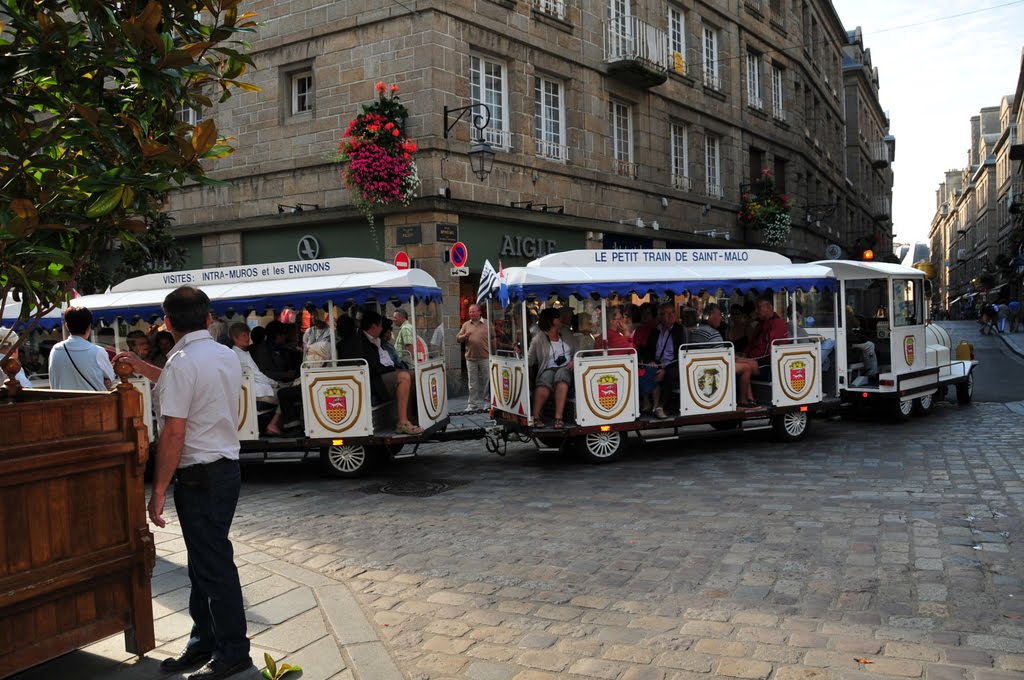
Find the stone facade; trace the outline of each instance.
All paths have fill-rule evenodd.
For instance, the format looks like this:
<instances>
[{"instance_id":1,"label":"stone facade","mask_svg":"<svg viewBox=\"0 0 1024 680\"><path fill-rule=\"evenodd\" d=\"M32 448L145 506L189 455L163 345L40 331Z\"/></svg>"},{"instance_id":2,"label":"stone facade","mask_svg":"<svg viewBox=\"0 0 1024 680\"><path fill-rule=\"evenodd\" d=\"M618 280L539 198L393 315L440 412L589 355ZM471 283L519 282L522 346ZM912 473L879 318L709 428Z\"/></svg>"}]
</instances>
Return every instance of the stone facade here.
<instances>
[{"instance_id":1,"label":"stone facade","mask_svg":"<svg viewBox=\"0 0 1024 680\"><path fill-rule=\"evenodd\" d=\"M237 139L237 152L217 164L212 176L232 181L230 188L190 187L175 193L170 206L183 238L203 236L202 264L224 264L225 247L211 248L210 234L243 230L238 255L246 260L244 224L257 219L268 229L293 224L291 208L280 214L278 206L315 205L321 222L357 225L336 166L330 160L346 124L373 95L373 82L397 83L410 113L406 129L421 147L417 159L424 196L450 195L448 211L458 214L467 203L486 204L512 222L531 224L531 214L510 208L511 203L559 206L563 214L591 220L591 231L641 218L647 229L633 228L637 236L673 244L725 246L737 242L757 246L759 234L743 234L735 223L742 188L765 167L776 172L778 185L794 198L793 232L783 251L799 259L819 259L830 242L850 248L854 237L892 229L871 207L891 200L891 172L865 177L847 169L856 143L865 155L886 137L888 125L877 100L877 75L864 55L859 32L849 37L829 1L795 6L775 0L643 4L619 24L608 20L609 3L592 0L420 0L410 6L373 0L356 4L302 0L252 3L263 24L251 47L257 67L245 76L262 91L241 93L203 115L215 117L222 133ZM471 128L464 119L444 138L443 108L470 104L471 54L501 66L502 126L505 143L484 183L469 172L466 156ZM534 82L540 76L561 86L563 160L536 154ZM614 158L608 106L613 99L629 110L629 161ZM293 76L310 73L313 93L311 111L291 112ZM659 46L649 53L613 54L616 34ZM686 133L683 172L673 174L671 126ZM718 139L717 182L708 177L708 138ZM708 51L708 30L718 44ZM662 46L676 47L679 54L662 52Z\"/></svg>"},{"instance_id":2,"label":"stone facade","mask_svg":"<svg viewBox=\"0 0 1024 680\"><path fill-rule=\"evenodd\" d=\"M938 276L933 303L949 311L954 317L975 316L981 302L994 302L1020 296L1020 276L1015 273L1015 264L1021 264L1018 250L1022 241L1022 215L1024 211L1024 164L1017 162L1024 159L1024 150L1019 141L1019 131L1024 123L1021 100L1024 95L1024 56L1023 54L1015 94L1004 96L998 106L986 107L970 119L970 147L966 167L947 171L936 193L936 211L932 220L930 234L934 266Z\"/></svg>"}]
</instances>

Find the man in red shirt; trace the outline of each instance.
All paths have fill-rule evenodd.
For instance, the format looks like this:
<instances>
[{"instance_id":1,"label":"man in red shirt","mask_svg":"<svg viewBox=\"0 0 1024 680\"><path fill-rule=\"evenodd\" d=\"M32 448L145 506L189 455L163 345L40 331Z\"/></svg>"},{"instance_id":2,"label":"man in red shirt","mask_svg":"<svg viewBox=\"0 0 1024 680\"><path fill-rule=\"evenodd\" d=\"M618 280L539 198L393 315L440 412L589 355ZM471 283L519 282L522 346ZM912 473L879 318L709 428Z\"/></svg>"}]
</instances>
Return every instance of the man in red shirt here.
<instances>
[{"instance_id":1,"label":"man in red shirt","mask_svg":"<svg viewBox=\"0 0 1024 680\"><path fill-rule=\"evenodd\" d=\"M742 397L739 405L747 407L756 406L753 395L751 379L769 364L772 341L789 337L787 325L783 319L776 314L772 297L767 294L756 299L755 316L759 321L743 357L736 358L736 369L739 387Z\"/></svg>"}]
</instances>

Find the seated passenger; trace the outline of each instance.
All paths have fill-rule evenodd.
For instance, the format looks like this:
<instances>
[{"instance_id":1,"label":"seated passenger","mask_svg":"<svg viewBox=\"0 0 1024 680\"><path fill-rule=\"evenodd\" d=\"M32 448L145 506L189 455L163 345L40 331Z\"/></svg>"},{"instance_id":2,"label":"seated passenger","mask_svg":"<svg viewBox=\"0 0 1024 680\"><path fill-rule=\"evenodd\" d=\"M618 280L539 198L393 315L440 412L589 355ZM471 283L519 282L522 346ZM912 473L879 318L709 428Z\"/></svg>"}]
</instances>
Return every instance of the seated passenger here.
<instances>
[{"instance_id":1,"label":"seated passenger","mask_svg":"<svg viewBox=\"0 0 1024 680\"><path fill-rule=\"evenodd\" d=\"M381 344L382 316L374 310L365 310L359 324L360 329L345 346L341 354L342 358L360 358L365 360L369 366L372 403L379 404L395 399L397 412L397 432L403 434L420 434L424 430L410 421L409 410L412 385L412 378L409 371L396 368L393 361Z\"/></svg>"},{"instance_id":2,"label":"seated passenger","mask_svg":"<svg viewBox=\"0 0 1024 680\"><path fill-rule=\"evenodd\" d=\"M275 406L274 415L265 429L266 433L275 436L283 435L284 424L291 426L298 422L302 414L301 388L297 386L288 386L280 387L277 382L265 375L259 368L250 354L251 340L250 330L245 323L233 323L229 329L233 350L238 356L243 369L248 368L253 374L254 389L257 402Z\"/></svg>"},{"instance_id":3,"label":"seated passenger","mask_svg":"<svg viewBox=\"0 0 1024 680\"><path fill-rule=\"evenodd\" d=\"M775 312L773 300L770 295L758 297L755 309L756 316L759 320L744 356L736 359L740 398L739 403L740 407L756 407L751 382L754 377L764 374L770 378L770 370L762 374L763 369L769 368L772 341L789 337L788 329L784 320Z\"/></svg>"},{"instance_id":4,"label":"seated passenger","mask_svg":"<svg viewBox=\"0 0 1024 680\"><path fill-rule=\"evenodd\" d=\"M266 337L264 341L257 344L254 339L254 346L252 350L253 359L262 372L270 378L280 383L287 383L296 380L299 376L298 362L294 352L287 344L288 330L286 324L276 321L271 321L266 328Z\"/></svg>"},{"instance_id":5,"label":"seated passenger","mask_svg":"<svg viewBox=\"0 0 1024 680\"><path fill-rule=\"evenodd\" d=\"M302 335L303 354L303 363L315 366L331 360L330 337L330 330L326 321L315 304L308 302L304 309L303 318L309 319L309 325Z\"/></svg>"},{"instance_id":6,"label":"seated passenger","mask_svg":"<svg viewBox=\"0 0 1024 680\"><path fill-rule=\"evenodd\" d=\"M538 323L540 332L532 338L528 348L528 365L536 371L534 396L532 405L533 423L534 427L544 427L545 423L539 414L553 391L555 396L554 427L559 428L563 426L564 411L572 379L573 357L575 353L574 344L562 334L562 321L558 308L546 308L540 312Z\"/></svg>"},{"instance_id":7,"label":"seated passenger","mask_svg":"<svg viewBox=\"0 0 1024 680\"><path fill-rule=\"evenodd\" d=\"M690 343L719 343L724 341L720 331L723 317L721 309L717 303L709 303L704 306L702 319L695 330L691 333Z\"/></svg>"},{"instance_id":8,"label":"seated passenger","mask_svg":"<svg viewBox=\"0 0 1024 680\"><path fill-rule=\"evenodd\" d=\"M678 348L687 342L686 328L678 322L678 312L675 302L664 302L658 306L658 323L648 336L644 354L647 361L657 367L655 380L658 384L653 393L653 413L657 419L667 419L668 415L663 407L663 397L672 396L679 383L678 366Z\"/></svg>"}]
</instances>

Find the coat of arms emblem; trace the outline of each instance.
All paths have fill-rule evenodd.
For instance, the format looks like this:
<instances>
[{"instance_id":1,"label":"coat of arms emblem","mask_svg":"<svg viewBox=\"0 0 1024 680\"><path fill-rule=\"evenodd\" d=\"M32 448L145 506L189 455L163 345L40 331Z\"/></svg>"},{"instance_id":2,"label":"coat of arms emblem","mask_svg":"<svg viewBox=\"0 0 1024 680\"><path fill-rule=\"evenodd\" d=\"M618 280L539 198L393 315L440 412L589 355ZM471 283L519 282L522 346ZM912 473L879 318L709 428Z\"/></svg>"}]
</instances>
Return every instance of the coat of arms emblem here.
<instances>
[{"instance_id":1,"label":"coat of arms emblem","mask_svg":"<svg viewBox=\"0 0 1024 680\"><path fill-rule=\"evenodd\" d=\"M618 401L619 396L618 377L611 375L605 375L597 380L598 403L604 410L610 410L615 406Z\"/></svg>"},{"instance_id":2,"label":"coat of arms emblem","mask_svg":"<svg viewBox=\"0 0 1024 680\"><path fill-rule=\"evenodd\" d=\"M806 362L802 361L794 361L788 366L789 372L788 379L790 386L794 392L798 393L802 392L806 384L807 375L806 374Z\"/></svg>"},{"instance_id":3,"label":"coat of arms emblem","mask_svg":"<svg viewBox=\"0 0 1024 680\"><path fill-rule=\"evenodd\" d=\"M436 411L438 407L439 401L438 382L437 377L432 375L429 382L430 394L431 403L434 411Z\"/></svg>"},{"instance_id":4,"label":"coat of arms emblem","mask_svg":"<svg viewBox=\"0 0 1024 680\"><path fill-rule=\"evenodd\" d=\"M714 367L705 367L700 373L697 378L697 387L700 394L706 401L711 401L720 389L720 374L718 368Z\"/></svg>"},{"instance_id":5,"label":"coat of arms emblem","mask_svg":"<svg viewBox=\"0 0 1024 680\"><path fill-rule=\"evenodd\" d=\"M915 355L915 336L908 336L904 338L904 351L906 362L909 366L913 366Z\"/></svg>"},{"instance_id":6,"label":"coat of arms emblem","mask_svg":"<svg viewBox=\"0 0 1024 680\"><path fill-rule=\"evenodd\" d=\"M332 387L325 390L323 395L325 412L329 420L336 424L340 424L345 418L347 414L347 394L346 390L340 387Z\"/></svg>"},{"instance_id":7,"label":"coat of arms emblem","mask_svg":"<svg viewBox=\"0 0 1024 680\"><path fill-rule=\"evenodd\" d=\"M503 404L507 404L510 402L511 394L511 371L507 368L503 368L501 372L501 396Z\"/></svg>"}]
</instances>

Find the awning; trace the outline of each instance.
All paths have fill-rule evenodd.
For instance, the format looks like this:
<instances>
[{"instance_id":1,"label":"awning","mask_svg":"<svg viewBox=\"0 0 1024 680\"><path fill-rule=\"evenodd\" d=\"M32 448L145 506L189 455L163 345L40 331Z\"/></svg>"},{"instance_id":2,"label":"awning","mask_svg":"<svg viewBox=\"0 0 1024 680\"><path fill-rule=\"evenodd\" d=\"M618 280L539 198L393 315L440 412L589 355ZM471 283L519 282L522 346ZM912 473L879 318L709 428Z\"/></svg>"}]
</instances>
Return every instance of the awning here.
<instances>
[{"instance_id":1,"label":"awning","mask_svg":"<svg viewBox=\"0 0 1024 680\"><path fill-rule=\"evenodd\" d=\"M525 267L507 268L504 272L510 299L561 297L601 297L655 294L670 295L719 291L745 293L752 291L810 289L824 290L835 286L835 277L828 267L811 264L794 264L783 256L765 251L737 249L731 250L684 250L652 249L648 250L579 250L553 254L531 262Z\"/></svg>"},{"instance_id":2,"label":"awning","mask_svg":"<svg viewBox=\"0 0 1024 680\"><path fill-rule=\"evenodd\" d=\"M117 318L150 318L162 315L162 302L169 293L182 285L197 286L209 296L213 310L221 315L231 308L239 310L254 309L261 312L268 307L279 309L288 304L298 309L308 301L322 307L329 301L338 306L393 301L406 302L413 298L420 301L441 301L441 292L432 276L419 269L400 270L388 263L358 258L335 258L324 260L275 263L147 275L126 281L99 295L84 296L75 300L75 305L89 307L95 318L110 323Z\"/></svg>"},{"instance_id":3,"label":"awning","mask_svg":"<svg viewBox=\"0 0 1024 680\"><path fill-rule=\"evenodd\" d=\"M0 319L0 325L7 327L19 332L28 326L29 321L19 320L23 305L19 302L14 301L13 296L8 296L4 305L2 319ZM63 306L53 310L40 319L38 323L35 327L48 331L61 327L62 322Z\"/></svg>"}]
</instances>

